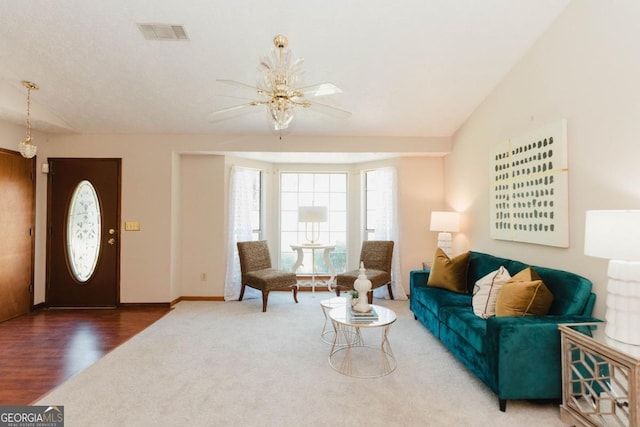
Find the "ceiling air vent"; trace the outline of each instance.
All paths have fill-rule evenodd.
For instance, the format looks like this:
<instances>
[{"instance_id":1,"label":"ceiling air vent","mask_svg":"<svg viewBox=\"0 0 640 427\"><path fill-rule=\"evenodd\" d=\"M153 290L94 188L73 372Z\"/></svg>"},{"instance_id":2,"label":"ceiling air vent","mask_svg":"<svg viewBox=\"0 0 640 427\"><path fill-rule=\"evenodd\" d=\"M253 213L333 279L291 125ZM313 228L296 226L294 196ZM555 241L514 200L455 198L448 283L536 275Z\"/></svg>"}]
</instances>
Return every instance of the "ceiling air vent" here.
<instances>
[{"instance_id":1,"label":"ceiling air vent","mask_svg":"<svg viewBox=\"0 0 640 427\"><path fill-rule=\"evenodd\" d=\"M181 25L161 24L155 23L138 23L137 25L140 30L146 39L151 40L189 40L184 27Z\"/></svg>"}]
</instances>

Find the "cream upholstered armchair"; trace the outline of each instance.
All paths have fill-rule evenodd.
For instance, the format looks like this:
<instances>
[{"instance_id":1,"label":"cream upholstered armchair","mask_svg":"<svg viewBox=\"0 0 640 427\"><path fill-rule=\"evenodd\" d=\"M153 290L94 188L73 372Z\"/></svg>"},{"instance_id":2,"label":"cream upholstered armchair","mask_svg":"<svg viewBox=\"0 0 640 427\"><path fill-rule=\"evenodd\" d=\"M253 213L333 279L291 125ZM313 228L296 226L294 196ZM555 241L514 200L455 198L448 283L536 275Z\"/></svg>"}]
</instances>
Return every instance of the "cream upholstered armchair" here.
<instances>
[{"instance_id":1,"label":"cream upholstered armchair","mask_svg":"<svg viewBox=\"0 0 640 427\"><path fill-rule=\"evenodd\" d=\"M367 279L372 282L372 290L367 294L368 301L371 305L373 298L373 289L386 285L391 299L394 299L392 291L391 280L391 274L392 258L394 243L393 241L364 241L362 244L360 260L365 266ZM359 270L354 270L349 272L341 273L336 276L336 295L339 296L341 290L349 290L353 289L354 282L357 278L359 274Z\"/></svg>"},{"instance_id":2,"label":"cream upholstered armchair","mask_svg":"<svg viewBox=\"0 0 640 427\"><path fill-rule=\"evenodd\" d=\"M269 292L274 289L279 289L289 287L293 289L294 302L298 303L297 296L298 291L296 273L284 271L272 268L270 255L267 243L266 241L247 241L245 242L237 242L240 262L242 280L242 284L239 301L242 301L245 290L245 285L262 291L263 312L266 312Z\"/></svg>"}]
</instances>

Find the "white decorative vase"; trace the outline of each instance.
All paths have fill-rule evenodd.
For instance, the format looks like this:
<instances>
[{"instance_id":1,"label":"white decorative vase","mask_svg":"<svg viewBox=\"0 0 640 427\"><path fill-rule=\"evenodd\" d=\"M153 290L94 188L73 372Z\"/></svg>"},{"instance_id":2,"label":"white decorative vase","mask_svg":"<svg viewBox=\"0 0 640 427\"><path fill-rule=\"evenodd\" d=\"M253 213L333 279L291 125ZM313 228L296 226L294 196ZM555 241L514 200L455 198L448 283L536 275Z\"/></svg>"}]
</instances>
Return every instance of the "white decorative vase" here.
<instances>
[{"instance_id":1,"label":"white decorative vase","mask_svg":"<svg viewBox=\"0 0 640 427\"><path fill-rule=\"evenodd\" d=\"M367 312L371 309L368 303L368 293L371 289L372 285L370 280L367 279L366 272L363 262L361 262L359 271L359 275L357 279L354 283L354 289L358 291L358 296L359 296L357 304L353 307L354 311L361 312Z\"/></svg>"}]
</instances>

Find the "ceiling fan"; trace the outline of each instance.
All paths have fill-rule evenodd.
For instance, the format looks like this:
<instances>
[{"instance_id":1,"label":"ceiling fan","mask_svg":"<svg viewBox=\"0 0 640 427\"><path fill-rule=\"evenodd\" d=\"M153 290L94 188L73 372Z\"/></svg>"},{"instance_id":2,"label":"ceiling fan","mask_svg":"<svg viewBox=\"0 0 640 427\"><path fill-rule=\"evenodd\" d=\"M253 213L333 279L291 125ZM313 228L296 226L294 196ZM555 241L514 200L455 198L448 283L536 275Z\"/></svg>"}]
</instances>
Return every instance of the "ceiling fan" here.
<instances>
[{"instance_id":1,"label":"ceiling fan","mask_svg":"<svg viewBox=\"0 0 640 427\"><path fill-rule=\"evenodd\" d=\"M331 83L322 83L309 86L302 86L302 68L303 58L298 58L294 62L291 58L291 52L288 48L288 38L283 35L276 35L273 40L275 49L261 59L258 68L260 73L255 86L232 80L216 80L221 84L252 91L256 96L248 102L230 107L217 110L211 113L211 121L221 121L247 110L262 106L266 108L272 129L277 132L287 129L291 124L298 109L307 109L338 118L350 118L351 112L329 105L316 102L314 98L343 93L337 86Z\"/></svg>"}]
</instances>

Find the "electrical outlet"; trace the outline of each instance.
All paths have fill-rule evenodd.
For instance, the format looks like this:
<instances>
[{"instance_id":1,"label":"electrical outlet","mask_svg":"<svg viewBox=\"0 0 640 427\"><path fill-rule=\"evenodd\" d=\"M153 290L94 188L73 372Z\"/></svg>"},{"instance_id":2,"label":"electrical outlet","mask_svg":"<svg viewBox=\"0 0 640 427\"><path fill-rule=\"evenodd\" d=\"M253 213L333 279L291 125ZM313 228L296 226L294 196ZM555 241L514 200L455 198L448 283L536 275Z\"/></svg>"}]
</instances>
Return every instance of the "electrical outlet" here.
<instances>
[{"instance_id":1,"label":"electrical outlet","mask_svg":"<svg viewBox=\"0 0 640 427\"><path fill-rule=\"evenodd\" d=\"M200 280L202 281L206 281L207 279L207 274L204 272L202 272L200 276Z\"/></svg>"}]
</instances>

